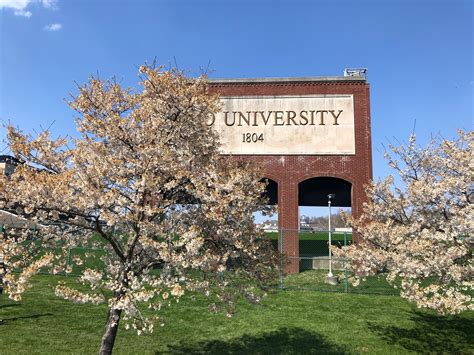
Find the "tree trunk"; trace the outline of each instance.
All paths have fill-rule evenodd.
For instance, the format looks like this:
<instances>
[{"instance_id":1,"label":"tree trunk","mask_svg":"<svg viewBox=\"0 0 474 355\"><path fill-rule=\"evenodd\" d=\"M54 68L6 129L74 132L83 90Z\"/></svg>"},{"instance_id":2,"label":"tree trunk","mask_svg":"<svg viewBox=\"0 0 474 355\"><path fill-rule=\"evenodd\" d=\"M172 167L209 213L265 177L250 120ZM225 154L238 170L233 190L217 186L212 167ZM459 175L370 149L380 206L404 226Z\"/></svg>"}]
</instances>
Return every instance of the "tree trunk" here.
<instances>
[{"instance_id":1,"label":"tree trunk","mask_svg":"<svg viewBox=\"0 0 474 355\"><path fill-rule=\"evenodd\" d=\"M117 310L118 309L109 309L106 323L105 332L102 338L101 346L99 354L102 355L108 355L112 354L112 351L117 333L120 319L122 311L121 309Z\"/></svg>"}]
</instances>

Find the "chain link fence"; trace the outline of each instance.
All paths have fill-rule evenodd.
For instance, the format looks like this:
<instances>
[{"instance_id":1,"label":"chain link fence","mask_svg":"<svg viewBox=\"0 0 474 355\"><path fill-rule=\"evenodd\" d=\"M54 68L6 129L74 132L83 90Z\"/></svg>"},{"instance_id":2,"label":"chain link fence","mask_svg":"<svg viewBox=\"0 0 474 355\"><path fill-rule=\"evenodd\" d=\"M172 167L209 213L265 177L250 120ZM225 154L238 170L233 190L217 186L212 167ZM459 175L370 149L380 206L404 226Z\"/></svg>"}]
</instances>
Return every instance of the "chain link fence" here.
<instances>
[{"instance_id":1,"label":"chain link fence","mask_svg":"<svg viewBox=\"0 0 474 355\"><path fill-rule=\"evenodd\" d=\"M282 290L312 290L316 291L395 295L399 294L395 288L386 281L384 275L364 278L358 286L354 286L356 279L349 267L349 260L343 258L331 257L329 253L329 231L317 231L283 229L276 231L265 232L271 240L274 247L279 250L281 263L279 269L279 279L276 287ZM65 276L76 277L80 276L84 270L88 268L100 270L105 267L102 256L107 253L106 249L86 246L78 246L67 250L67 257L64 264L56 274ZM340 231L331 231L331 245L339 247L352 245L352 233ZM0 254L0 290L1 288L1 278L4 270L3 260ZM50 251L57 254L62 250L43 249L42 252ZM296 270L295 263L297 264L299 272L295 273L286 272L290 269ZM40 274L51 274L51 270L45 269L40 271ZM329 268L331 264L333 279L328 279ZM0 224L0 234L5 226Z\"/></svg>"},{"instance_id":2,"label":"chain link fence","mask_svg":"<svg viewBox=\"0 0 474 355\"><path fill-rule=\"evenodd\" d=\"M329 248L329 237L331 237L331 245L338 247L348 246L352 244L352 233L345 231L318 231L282 229L277 231L267 232L267 236L272 240L272 244L279 250L281 259L279 283L278 288L285 290L311 290L329 292L338 292L395 295L400 293L387 282L384 275L362 278L360 283L356 286L357 281L354 274L350 269L350 260L330 255ZM287 272L296 269L295 262L299 269L298 273ZM329 277L330 270L333 277Z\"/></svg>"}]
</instances>

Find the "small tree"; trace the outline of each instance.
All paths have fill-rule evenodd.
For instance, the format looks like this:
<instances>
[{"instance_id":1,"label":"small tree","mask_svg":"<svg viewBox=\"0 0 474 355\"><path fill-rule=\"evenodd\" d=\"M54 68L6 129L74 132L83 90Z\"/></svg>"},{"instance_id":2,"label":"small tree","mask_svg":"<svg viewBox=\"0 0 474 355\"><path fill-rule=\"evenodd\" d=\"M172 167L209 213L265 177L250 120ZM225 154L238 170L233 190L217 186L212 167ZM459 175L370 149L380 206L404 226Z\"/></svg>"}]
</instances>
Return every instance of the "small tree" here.
<instances>
[{"instance_id":1,"label":"small tree","mask_svg":"<svg viewBox=\"0 0 474 355\"><path fill-rule=\"evenodd\" d=\"M123 88L115 82L92 78L69 104L78 113L77 126L80 138L50 140L47 131L34 138L10 126L8 130L9 147L16 157L25 161L5 183L3 191L7 205L31 219L41 221L44 226L37 237L22 245L37 245L40 241L43 247L62 248L63 253L50 254L45 262L51 262L53 273L65 269L67 250L79 245L100 247L108 252L101 258L104 268L86 268L79 280L90 288L86 293L63 283L56 287L55 294L75 302L108 303L108 316L100 350L101 354L111 354L120 320L136 329L138 333L151 332L161 307L182 296L186 290L204 292L210 299L210 309L216 310L223 304L230 317L234 297L239 294L256 303L264 293L259 287L274 273L275 255L270 245L255 228L252 213L262 206L261 195L264 188L256 171L244 163L232 163L220 156L218 137L208 124L210 117L220 109L218 97L208 94L205 77L192 79L175 70L167 71L145 65L139 68L143 91L137 92ZM156 312L142 313L142 302ZM74 257L77 265L84 263L84 258Z\"/></svg>"},{"instance_id":2,"label":"small tree","mask_svg":"<svg viewBox=\"0 0 474 355\"><path fill-rule=\"evenodd\" d=\"M474 307L472 301L473 277L472 242L474 201L470 200L474 178L472 166L473 132L464 133L460 131L457 140L451 141L438 138L433 140L427 148L418 148L413 134L408 144L397 147L390 146L391 153L386 153L389 165L397 175L402 187L396 187L392 176L381 182L371 184L367 189L369 201L364 207L364 215L359 219L350 218L351 224L361 237L361 243L335 251L352 259L352 266L358 275L372 275L378 272L387 272L387 280L392 283L401 281L401 296L416 303L420 307L432 308L441 313L457 313Z\"/></svg>"}]
</instances>

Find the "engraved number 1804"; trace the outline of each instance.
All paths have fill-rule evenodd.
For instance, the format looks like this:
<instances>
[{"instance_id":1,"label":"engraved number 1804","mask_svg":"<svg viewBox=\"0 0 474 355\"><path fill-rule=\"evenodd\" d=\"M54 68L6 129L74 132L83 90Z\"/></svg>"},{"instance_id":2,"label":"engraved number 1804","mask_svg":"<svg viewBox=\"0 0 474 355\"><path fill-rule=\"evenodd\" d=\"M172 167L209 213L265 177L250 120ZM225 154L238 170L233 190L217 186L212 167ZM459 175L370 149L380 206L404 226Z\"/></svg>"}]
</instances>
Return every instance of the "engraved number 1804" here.
<instances>
[{"instance_id":1,"label":"engraved number 1804","mask_svg":"<svg viewBox=\"0 0 474 355\"><path fill-rule=\"evenodd\" d=\"M243 133L242 136L242 142L247 143L255 143L260 141L262 142L264 141L264 137L263 133L258 134L256 133L250 134L252 133Z\"/></svg>"}]
</instances>

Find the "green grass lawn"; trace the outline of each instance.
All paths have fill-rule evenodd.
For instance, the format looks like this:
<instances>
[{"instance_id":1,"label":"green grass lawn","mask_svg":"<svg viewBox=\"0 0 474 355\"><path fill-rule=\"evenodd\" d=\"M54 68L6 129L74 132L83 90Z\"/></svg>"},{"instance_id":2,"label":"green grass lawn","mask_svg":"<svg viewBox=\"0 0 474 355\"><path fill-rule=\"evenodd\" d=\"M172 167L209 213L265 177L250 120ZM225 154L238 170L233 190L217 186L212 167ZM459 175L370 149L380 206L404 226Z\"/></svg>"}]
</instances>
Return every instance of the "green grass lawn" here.
<instances>
[{"instance_id":1,"label":"green grass lawn","mask_svg":"<svg viewBox=\"0 0 474 355\"><path fill-rule=\"evenodd\" d=\"M133 332L120 329L115 349L118 354L201 353L267 354L284 353L289 354L312 353L377 353L381 354L420 352L474 353L474 312L469 312L453 317L441 317L432 312L420 310L396 296L386 296L304 291L275 291L266 298L262 305L254 306L243 302L238 304L235 317L228 319L222 314L212 314L207 311L205 299L199 298L195 301L185 297L179 303L162 311L167 323L164 327L157 326L152 335L138 336ZM35 280L35 287L27 292L22 302L14 303L6 299L4 294L0 299L0 318L6 321L0 325L0 354L36 353L53 354L63 353L86 354L97 354L106 314L105 306L76 305L55 297L50 286L59 280L70 282L72 278L39 276ZM308 278L318 276L302 272L300 282L308 282Z\"/></svg>"},{"instance_id":2,"label":"green grass lawn","mask_svg":"<svg viewBox=\"0 0 474 355\"><path fill-rule=\"evenodd\" d=\"M289 291L300 290L330 292L347 292L363 294L388 295L398 295L400 292L387 282L384 275L380 275L366 278L356 288L352 284L354 280L351 273L340 270L334 270L334 275L339 277L339 284L336 286L329 285L325 283L328 270L308 270L298 274L288 275L283 280L283 288Z\"/></svg>"}]
</instances>

